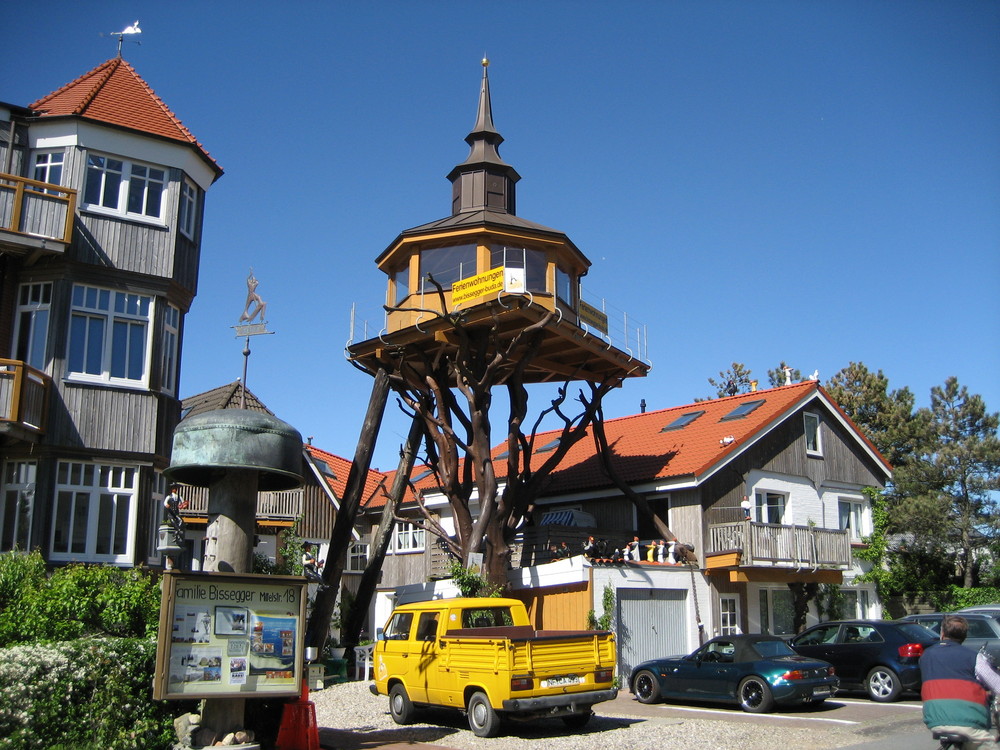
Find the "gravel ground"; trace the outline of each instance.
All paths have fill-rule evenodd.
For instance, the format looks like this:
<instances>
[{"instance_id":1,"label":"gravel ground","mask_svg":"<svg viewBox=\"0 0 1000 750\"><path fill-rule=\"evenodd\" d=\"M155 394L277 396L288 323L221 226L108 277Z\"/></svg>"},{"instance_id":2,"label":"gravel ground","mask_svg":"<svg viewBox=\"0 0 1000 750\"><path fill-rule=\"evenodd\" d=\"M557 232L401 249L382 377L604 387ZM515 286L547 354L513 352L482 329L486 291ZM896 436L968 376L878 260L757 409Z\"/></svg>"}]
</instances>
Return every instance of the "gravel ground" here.
<instances>
[{"instance_id":1,"label":"gravel ground","mask_svg":"<svg viewBox=\"0 0 1000 750\"><path fill-rule=\"evenodd\" d=\"M495 738L478 738L469 731L464 714L446 710L425 713L427 720L434 722L400 726L394 723L388 713L388 697L371 695L367 682L346 682L312 693L323 748L354 750L395 744L421 743L457 750L522 750L526 747L539 748L558 743L558 750L649 750L663 747L714 748L732 750L823 750L854 744L862 740L855 731L841 727L799 728L764 726L754 722L655 718L648 707L622 700L596 705L596 714L584 729L569 729L558 719L537 720L529 723L505 722L502 736Z\"/></svg>"}]
</instances>

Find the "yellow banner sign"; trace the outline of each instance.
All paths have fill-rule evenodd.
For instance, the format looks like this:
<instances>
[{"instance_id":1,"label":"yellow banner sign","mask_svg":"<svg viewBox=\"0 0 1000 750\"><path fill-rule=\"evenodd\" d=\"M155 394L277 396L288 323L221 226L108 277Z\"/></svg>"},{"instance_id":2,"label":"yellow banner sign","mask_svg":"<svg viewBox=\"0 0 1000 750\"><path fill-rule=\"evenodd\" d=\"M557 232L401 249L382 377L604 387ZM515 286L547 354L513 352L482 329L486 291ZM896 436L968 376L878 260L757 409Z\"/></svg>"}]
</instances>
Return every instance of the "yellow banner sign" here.
<instances>
[{"instance_id":1,"label":"yellow banner sign","mask_svg":"<svg viewBox=\"0 0 1000 750\"><path fill-rule=\"evenodd\" d=\"M608 332L608 317L604 312L581 300L579 303L579 311L580 322L593 328L606 335Z\"/></svg>"},{"instance_id":2,"label":"yellow banner sign","mask_svg":"<svg viewBox=\"0 0 1000 750\"><path fill-rule=\"evenodd\" d=\"M504 287L504 267L498 267L487 272L455 282L452 286L452 304L454 305L486 295L502 291Z\"/></svg>"}]
</instances>

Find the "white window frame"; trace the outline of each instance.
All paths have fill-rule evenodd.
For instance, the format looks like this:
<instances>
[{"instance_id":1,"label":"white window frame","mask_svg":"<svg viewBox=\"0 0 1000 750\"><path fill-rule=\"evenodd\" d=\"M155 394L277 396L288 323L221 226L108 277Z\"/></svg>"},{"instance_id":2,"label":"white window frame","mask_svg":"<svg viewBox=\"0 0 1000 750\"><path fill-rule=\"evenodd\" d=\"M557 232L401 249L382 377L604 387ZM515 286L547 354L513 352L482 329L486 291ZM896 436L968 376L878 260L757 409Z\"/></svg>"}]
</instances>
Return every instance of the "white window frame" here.
<instances>
[{"instance_id":1,"label":"white window frame","mask_svg":"<svg viewBox=\"0 0 1000 750\"><path fill-rule=\"evenodd\" d=\"M719 635L723 636L736 635L743 633L740 627L740 602L738 594L719 594Z\"/></svg>"},{"instance_id":2,"label":"white window frame","mask_svg":"<svg viewBox=\"0 0 1000 750\"><path fill-rule=\"evenodd\" d=\"M353 542L349 548L346 564L345 571L353 573L363 573L367 567L369 551L369 545L362 542Z\"/></svg>"},{"instance_id":3,"label":"white window frame","mask_svg":"<svg viewBox=\"0 0 1000 750\"><path fill-rule=\"evenodd\" d=\"M784 524L788 513L788 493L762 489L757 489L754 494L754 506L753 510L755 520L760 523ZM772 508L777 508L780 517L772 518L773 513ZM773 503L769 502L771 497L780 498L780 503Z\"/></svg>"},{"instance_id":4,"label":"white window frame","mask_svg":"<svg viewBox=\"0 0 1000 750\"><path fill-rule=\"evenodd\" d=\"M804 434L807 456L823 457L823 453L821 423L821 420L818 414L807 412L803 413Z\"/></svg>"},{"instance_id":5,"label":"white window frame","mask_svg":"<svg viewBox=\"0 0 1000 750\"><path fill-rule=\"evenodd\" d=\"M163 226L166 205L169 195L169 174L165 167L133 161L120 157L94 152L87 154L81 207L88 211L127 218ZM151 211L150 202L156 191L156 185L159 189L155 212ZM138 210L134 210L135 203L139 204Z\"/></svg>"},{"instance_id":6,"label":"white window frame","mask_svg":"<svg viewBox=\"0 0 1000 750\"><path fill-rule=\"evenodd\" d=\"M839 496L837 506L838 529L850 531L849 537L852 542L861 542L862 538L870 533L867 527L866 503L859 498ZM844 506L850 506L847 515L845 524Z\"/></svg>"},{"instance_id":7,"label":"white window frame","mask_svg":"<svg viewBox=\"0 0 1000 750\"><path fill-rule=\"evenodd\" d=\"M62 185L62 178L65 161L65 151L39 151L34 154L32 173L34 180L55 185Z\"/></svg>"},{"instance_id":8,"label":"white window frame","mask_svg":"<svg viewBox=\"0 0 1000 750\"><path fill-rule=\"evenodd\" d=\"M104 464L85 462L59 461L57 465L54 520L49 541L51 561L75 561L127 565L132 564L134 550L138 488L140 471L139 466L124 464Z\"/></svg>"},{"instance_id":9,"label":"white window frame","mask_svg":"<svg viewBox=\"0 0 1000 750\"><path fill-rule=\"evenodd\" d=\"M197 223L198 191L196 185L186 178L182 178L180 185L180 191L178 213L178 229L182 234L190 239L195 239L195 235Z\"/></svg>"},{"instance_id":10,"label":"white window frame","mask_svg":"<svg viewBox=\"0 0 1000 750\"><path fill-rule=\"evenodd\" d=\"M397 522L393 529L389 554L407 554L425 551L425 530L415 524L408 522Z\"/></svg>"},{"instance_id":11,"label":"white window frame","mask_svg":"<svg viewBox=\"0 0 1000 750\"><path fill-rule=\"evenodd\" d=\"M180 314L179 308L166 303L163 312L161 339L161 359L160 386L161 392L171 395L176 395L177 389L179 360Z\"/></svg>"},{"instance_id":12,"label":"white window frame","mask_svg":"<svg viewBox=\"0 0 1000 750\"><path fill-rule=\"evenodd\" d=\"M8 461L3 464L3 482L0 491L0 552L9 552L15 547L24 552L30 548L37 470L37 463L33 461Z\"/></svg>"},{"instance_id":13,"label":"white window frame","mask_svg":"<svg viewBox=\"0 0 1000 750\"><path fill-rule=\"evenodd\" d=\"M18 304L16 310L14 353L16 358L39 370L45 370L47 363L47 353L48 331L51 307L52 282L23 283L18 290Z\"/></svg>"},{"instance_id":14,"label":"white window frame","mask_svg":"<svg viewBox=\"0 0 1000 750\"><path fill-rule=\"evenodd\" d=\"M152 329L150 324L155 298L147 295L76 284L72 292L66 368L68 380L134 387L148 387ZM137 327L141 327L142 363L141 372L138 377L130 377L128 373L130 348L137 343L132 336ZM115 352L116 335L120 330L125 334L125 376L114 375L113 371L120 365ZM91 363L92 336L99 334L102 338L100 346L100 363ZM74 363L73 344L82 345L82 362ZM86 370L94 364L98 364L100 372ZM82 337L82 344L77 340Z\"/></svg>"}]
</instances>

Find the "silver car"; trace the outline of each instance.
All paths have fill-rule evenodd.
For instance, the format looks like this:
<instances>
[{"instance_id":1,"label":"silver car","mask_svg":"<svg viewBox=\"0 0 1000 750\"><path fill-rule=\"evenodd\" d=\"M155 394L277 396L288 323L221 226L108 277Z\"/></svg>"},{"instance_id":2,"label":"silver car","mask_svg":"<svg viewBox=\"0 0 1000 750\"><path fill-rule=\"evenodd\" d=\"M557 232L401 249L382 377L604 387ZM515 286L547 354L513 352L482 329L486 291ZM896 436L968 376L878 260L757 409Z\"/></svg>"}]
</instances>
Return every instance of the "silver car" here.
<instances>
[{"instance_id":1,"label":"silver car","mask_svg":"<svg viewBox=\"0 0 1000 750\"><path fill-rule=\"evenodd\" d=\"M909 615L900 619L917 623L926 627L939 636L942 619L949 614L953 614L965 618L968 623L968 635L964 643L968 647L978 650L984 647L996 665L1000 666L1000 621L992 614L982 611L963 610L955 613L934 613ZM1000 616L1000 610L997 611Z\"/></svg>"}]
</instances>

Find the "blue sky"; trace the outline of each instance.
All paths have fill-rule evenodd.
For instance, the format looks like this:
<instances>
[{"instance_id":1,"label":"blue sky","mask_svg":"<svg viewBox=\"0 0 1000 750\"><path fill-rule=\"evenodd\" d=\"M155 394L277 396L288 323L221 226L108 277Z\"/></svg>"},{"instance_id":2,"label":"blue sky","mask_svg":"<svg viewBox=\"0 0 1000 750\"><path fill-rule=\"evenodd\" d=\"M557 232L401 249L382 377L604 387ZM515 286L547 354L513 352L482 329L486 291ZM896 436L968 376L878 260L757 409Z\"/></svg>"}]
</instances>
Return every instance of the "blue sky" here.
<instances>
[{"instance_id":1,"label":"blue sky","mask_svg":"<svg viewBox=\"0 0 1000 750\"><path fill-rule=\"evenodd\" d=\"M123 54L227 171L208 196L199 292L186 323L181 392L188 396L240 378L243 342L231 330L243 308L247 270L253 266L275 335L254 338L247 385L278 415L326 450L352 457L372 382L343 359L352 301L370 315L383 303L386 280L372 262L401 230L446 216L450 209L449 170L468 155L464 138L474 121L483 54L488 55L495 124L506 140L500 154L523 175L518 187L518 215L565 232L594 263L584 285L646 326L652 370L647 379L629 381L605 401L608 417L685 403L713 392L706 380L738 359L762 379L781 360L825 380L853 360L884 371L893 387L909 386L926 406L930 388L951 375L1000 408L1000 3L957 0L893 2L484 2L128 2L16 4L6 10L0 36L7 62L0 71L0 100L26 105L115 55L115 40L99 36L140 20L142 45L126 44ZM373 463L392 469L407 423L390 404Z\"/></svg>"}]
</instances>

